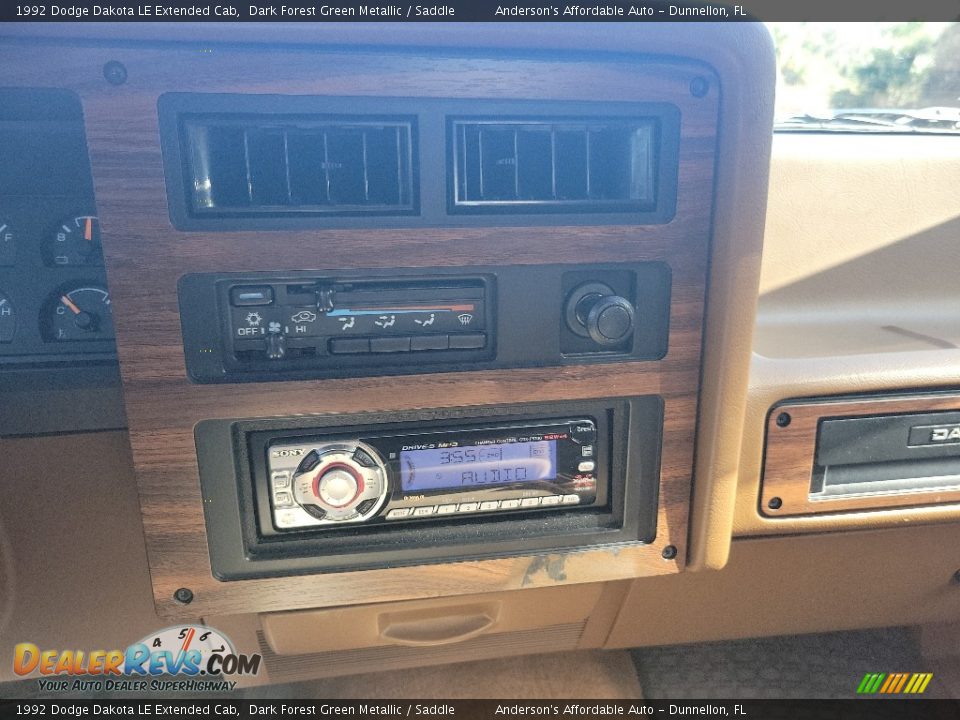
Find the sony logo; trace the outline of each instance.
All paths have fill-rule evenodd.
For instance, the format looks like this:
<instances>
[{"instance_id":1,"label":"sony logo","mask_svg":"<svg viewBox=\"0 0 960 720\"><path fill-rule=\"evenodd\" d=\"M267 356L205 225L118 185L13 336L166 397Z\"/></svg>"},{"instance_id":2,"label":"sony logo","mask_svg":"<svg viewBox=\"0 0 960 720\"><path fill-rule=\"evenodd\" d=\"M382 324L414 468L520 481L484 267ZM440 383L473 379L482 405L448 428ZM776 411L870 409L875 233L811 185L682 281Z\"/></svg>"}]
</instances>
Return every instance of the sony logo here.
<instances>
[{"instance_id":1,"label":"sony logo","mask_svg":"<svg viewBox=\"0 0 960 720\"><path fill-rule=\"evenodd\" d=\"M960 425L952 425L950 426L934 427L930 429L930 442L960 442Z\"/></svg>"},{"instance_id":2,"label":"sony logo","mask_svg":"<svg viewBox=\"0 0 960 720\"><path fill-rule=\"evenodd\" d=\"M305 448L295 448L293 449L285 449L273 450L271 453L271 457L295 457L303 455L305 452Z\"/></svg>"}]
</instances>

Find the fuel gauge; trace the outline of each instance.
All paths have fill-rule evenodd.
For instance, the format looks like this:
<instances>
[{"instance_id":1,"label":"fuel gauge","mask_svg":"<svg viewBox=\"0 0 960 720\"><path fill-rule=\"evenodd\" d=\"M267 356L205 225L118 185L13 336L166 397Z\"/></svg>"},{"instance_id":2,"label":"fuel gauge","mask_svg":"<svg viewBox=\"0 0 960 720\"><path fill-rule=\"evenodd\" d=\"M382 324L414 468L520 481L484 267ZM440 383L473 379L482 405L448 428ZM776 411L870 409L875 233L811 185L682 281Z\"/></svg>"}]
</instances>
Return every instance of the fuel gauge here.
<instances>
[{"instance_id":1,"label":"fuel gauge","mask_svg":"<svg viewBox=\"0 0 960 720\"><path fill-rule=\"evenodd\" d=\"M16 258L16 238L12 225L0 217L0 266L14 266Z\"/></svg>"},{"instance_id":2,"label":"fuel gauge","mask_svg":"<svg viewBox=\"0 0 960 720\"><path fill-rule=\"evenodd\" d=\"M114 334L109 292L101 287L92 285L79 287L55 296L49 301L46 312L45 327L48 340L60 342L102 340L113 340Z\"/></svg>"},{"instance_id":3,"label":"fuel gauge","mask_svg":"<svg viewBox=\"0 0 960 720\"><path fill-rule=\"evenodd\" d=\"M48 241L47 246L48 261L54 265L68 266L79 265L98 265L102 263L100 228L98 218L91 215L81 215L65 219L56 227Z\"/></svg>"}]
</instances>

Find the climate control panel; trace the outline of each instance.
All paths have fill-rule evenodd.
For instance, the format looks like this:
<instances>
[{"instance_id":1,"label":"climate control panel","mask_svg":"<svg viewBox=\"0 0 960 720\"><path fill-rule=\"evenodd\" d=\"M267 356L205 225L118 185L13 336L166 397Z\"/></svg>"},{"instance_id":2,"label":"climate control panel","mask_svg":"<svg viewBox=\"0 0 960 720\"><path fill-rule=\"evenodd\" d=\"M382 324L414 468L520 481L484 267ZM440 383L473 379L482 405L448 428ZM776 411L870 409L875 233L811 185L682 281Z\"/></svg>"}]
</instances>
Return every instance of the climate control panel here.
<instances>
[{"instance_id":1,"label":"climate control panel","mask_svg":"<svg viewBox=\"0 0 960 720\"><path fill-rule=\"evenodd\" d=\"M283 360L288 353L303 356L325 350L333 355L364 355L370 353L391 353L457 350L483 350L486 344L485 325L485 286L482 279L430 285L403 282L325 281L231 286L229 292L231 344L237 357L249 360Z\"/></svg>"},{"instance_id":2,"label":"climate control panel","mask_svg":"<svg viewBox=\"0 0 960 720\"><path fill-rule=\"evenodd\" d=\"M670 272L666 263L650 262L609 266L531 266L238 274L189 274L180 279L179 291L186 363L191 378L198 382L228 382L395 374L661 358L667 351L670 301Z\"/></svg>"}]
</instances>

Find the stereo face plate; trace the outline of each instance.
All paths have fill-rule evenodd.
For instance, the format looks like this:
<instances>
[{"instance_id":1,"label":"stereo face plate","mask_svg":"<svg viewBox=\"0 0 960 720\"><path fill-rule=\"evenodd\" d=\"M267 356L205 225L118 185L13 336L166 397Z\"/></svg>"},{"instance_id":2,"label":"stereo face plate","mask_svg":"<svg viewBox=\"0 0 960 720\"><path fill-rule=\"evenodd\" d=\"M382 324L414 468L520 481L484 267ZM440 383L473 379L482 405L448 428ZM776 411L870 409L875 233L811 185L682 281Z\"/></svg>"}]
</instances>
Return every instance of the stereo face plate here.
<instances>
[{"instance_id":1,"label":"stereo face plate","mask_svg":"<svg viewBox=\"0 0 960 720\"><path fill-rule=\"evenodd\" d=\"M266 449L268 477L255 477L258 492L267 491L272 509L270 517L261 517L261 532L271 535L271 527L279 531L338 528L356 524L416 522L434 522L464 515L566 510L575 507L603 506L608 494L607 451L598 440L597 423L593 418L571 418L526 424L498 424L424 433L403 432L362 438L321 437L289 439L282 436L270 441Z\"/></svg>"}]
</instances>

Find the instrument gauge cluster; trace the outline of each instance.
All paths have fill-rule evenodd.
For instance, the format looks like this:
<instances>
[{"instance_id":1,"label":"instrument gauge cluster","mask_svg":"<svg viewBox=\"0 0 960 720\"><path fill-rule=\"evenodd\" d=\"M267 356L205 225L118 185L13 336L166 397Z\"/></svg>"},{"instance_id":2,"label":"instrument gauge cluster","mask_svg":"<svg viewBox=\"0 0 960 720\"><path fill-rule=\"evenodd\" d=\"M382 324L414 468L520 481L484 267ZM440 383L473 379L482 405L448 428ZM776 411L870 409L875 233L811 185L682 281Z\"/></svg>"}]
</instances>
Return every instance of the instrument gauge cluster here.
<instances>
[{"instance_id":1,"label":"instrument gauge cluster","mask_svg":"<svg viewBox=\"0 0 960 720\"><path fill-rule=\"evenodd\" d=\"M41 319L42 327L46 338L51 341L62 342L105 340L112 340L114 336L109 293L106 288L96 285L86 285L56 293L51 297L46 311Z\"/></svg>"},{"instance_id":2,"label":"instrument gauge cluster","mask_svg":"<svg viewBox=\"0 0 960 720\"><path fill-rule=\"evenodd\" d=\"M0 367L112 361L115 356L112 310L103 267L100 225L96 212L80 101L73 93L49 89L1 89L0 94L0 155L8 161L0 164Z\"/></svg>"},{"instance_id":3,"label":"instrument gauge cluster","mask_svg":"<svg viewBox=\"0 0 960 720\"><path fill-rule=\"evenodd\" d=\"M99 222L98 217L87 214L63 219L46 240L46 258L50 264L62 266L73 265L102 265Z\"/></svg>"}]
</instances>

